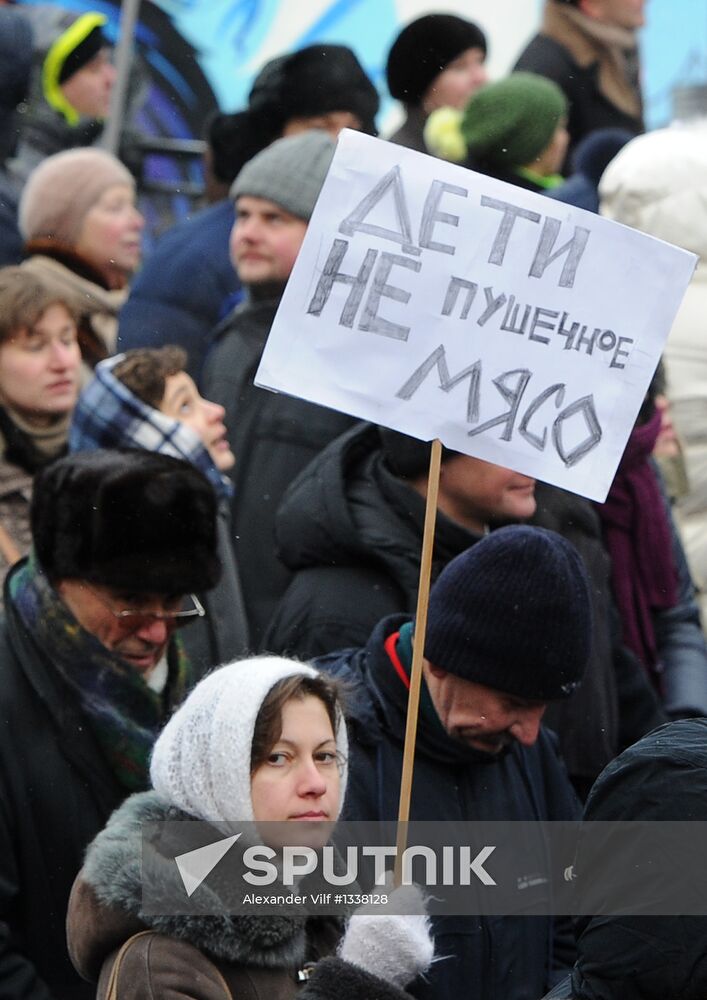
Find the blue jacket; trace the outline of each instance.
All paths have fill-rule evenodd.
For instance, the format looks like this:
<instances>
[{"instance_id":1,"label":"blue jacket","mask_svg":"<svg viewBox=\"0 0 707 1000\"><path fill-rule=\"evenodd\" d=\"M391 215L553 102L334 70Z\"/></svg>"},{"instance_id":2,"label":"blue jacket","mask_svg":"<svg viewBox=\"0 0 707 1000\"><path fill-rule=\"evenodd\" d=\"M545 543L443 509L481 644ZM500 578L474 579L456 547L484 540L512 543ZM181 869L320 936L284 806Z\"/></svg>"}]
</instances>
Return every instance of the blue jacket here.
<instances>
[{"instance_id":1,"label":"blue jacket","mask_svg":"<svg viewBox=\"0 0 707 1000\"><path fill-rule=\"evenodd\" d=\"M579 818L579 807L550 733L544 729L531 749L515 744L504 754L492 757L454 742L444 733L424 689L418 731L410 819L423 821L572 820ZM408 990L422 1000L537 1000L574 960L570 922L543 917L447 917L433 917L436 956L447 956L431 966L425 981L417 980ZM378 623L365 648L328 654L313 661L315 667L346 681L350 748L348 785L343 818L351 820L393 820L397 817L407 701L407 692L384 649L384 640L411 619L404 615L393 615Z\"/></svg>"},{"instance_id":2,"label":"blue jacket","mask_svg":"<svg viewBox=\"0 0 707 1000\"><path fill-rule=\"evenodd\" d=\"M229 237L235 217L232 201L225 200L208 207L190 219L178 224L164 234L132 284L130 295L119 316L118 350L176 344L188 352L188 373L198 381L203 359L211 342L211 335L218 322L237 301L240 283L229 257Z\"/></svg>"}]
</instances>

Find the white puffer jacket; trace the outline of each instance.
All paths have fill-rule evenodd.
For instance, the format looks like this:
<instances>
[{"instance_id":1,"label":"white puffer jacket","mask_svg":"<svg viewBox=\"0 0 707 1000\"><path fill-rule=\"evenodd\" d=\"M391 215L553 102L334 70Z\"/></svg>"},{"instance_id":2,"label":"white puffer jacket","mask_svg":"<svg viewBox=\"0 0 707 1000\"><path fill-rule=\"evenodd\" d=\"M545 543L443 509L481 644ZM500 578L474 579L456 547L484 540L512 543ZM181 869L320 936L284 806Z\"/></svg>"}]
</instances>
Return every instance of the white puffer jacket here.
<instances>
[{"instance_id":1,"label":"white puffer jacket","mask_svg":"<svg viewBox=\"0 0 707 1000\"><path fill-rule=\"evenodd\" d=\"M695 122L679 124L638 137L623 148L604 173L600 184L601 214L697 254L700 259L670 334L665 351L669 395L675 424L684 445L690 491L677 505L678 521L695 582L702 589L701 604L703 624L707 623L707 118Z\"/></svg>"}]
</instances>

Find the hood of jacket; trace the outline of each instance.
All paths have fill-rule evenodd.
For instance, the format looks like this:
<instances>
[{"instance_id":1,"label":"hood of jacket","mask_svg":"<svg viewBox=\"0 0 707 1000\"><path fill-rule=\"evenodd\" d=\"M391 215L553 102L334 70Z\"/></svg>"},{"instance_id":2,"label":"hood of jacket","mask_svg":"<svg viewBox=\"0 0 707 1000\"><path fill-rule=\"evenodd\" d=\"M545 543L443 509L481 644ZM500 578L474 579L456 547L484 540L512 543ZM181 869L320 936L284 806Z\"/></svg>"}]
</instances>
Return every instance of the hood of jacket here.
<instances>
[{"instance_id":1,"label":"hood of jacket","mask_svg":"<svg viewBox=\"0 0 707 1000\"><path fill-rule=\"evenodd\" d=\"M707 916L586 916L577 921L578 957L571 977L572 991L555 995L592 1000L696 1000L707 996ZM600 774L588 799L583 817L589 821L707 821L707 718L682 720L659 727L624 752ZM647 899L660 896L660 873L651 874L646 864L636 867L636 857L627 858L624 866L619 853L617 869L633 891L638 877ZM583 841L580 837L576 867L577 880L582 879ZM612 852L610 832L601 848ZM622 850L619 844L611 857Z\"/></svg>"},{"instance_id":2,"label":"hood of jacket","mask_svg":"<svg viewBox=\"0 0 707 1000\"><path fill-rule=\"evenodd\" d=\"M154 791L133 794L113 813L107 825L88 848L80 879L101 905L91 921L83 921L83 934L89 938L81 943L82 952L105 958L114 946L116 911L124 914L127 927L132 934L136 919L143 926L176 939L187 941L213 959L265 968L293 967L304 960L306 947L306 917L226 914L223 900L217 896L217 886L211 878L197 889L192 898L203 913L153 915L143 910L143 899L173 898L183 890L171 847L169 828L149 853L149 861L143 856L143 824L170 821L193 821L194 817L166 804Z\"/></svg>"},{"instance_id":3,"label":"hood of jacket","mask_svg":"<svg viewBox=\"0 0 707 1000\"><path fill-rule=\"evenodd\" d=\"M650 132L634 139L620 150L602 175L599 186L601 215L693 252L702 257L707 256L707 207L704 194L707 184L707 125L702 120Z\"/></svg>"},{"instance_id":4,"label":"hood of jacket","mask_svg":"<svg viewBox=\"0 0 707 1000\"><path fill-rule=\"evenodd\" d=\"M368 745L375 745L382 737L383 729L401 748L404 744L408 699L408 689L398 675L384 646L386 639L410 621L410 615L399 614L386 617L375 627L366 646L358 650L341 651L319 657L312 662L315 667L339 678L345 685L347 718L356 724L357 739ZM444 729L433 706L423 678L416 742L416 750L430 758L448 764L475 764L492 765L506 757L506 751L496 754L489 754L452 739Z\"/></svg>"},{"instance_id":5,"label":"hood of jacket","mask_svg":"<svg viewBox=\"0 0 707 1000\"><path fill-rule=\"evenodd\" d=\"M278 511L276 529L279 558L293 571L321 565L344 567L366 565L383 569L399 584L413 609L419 578L419 556L425 513L425 499L389 471L383 462L377 426L369 424L359 424L335 440L320 453L294 481L285 495ZM479 539L438 511L433 571L433 578L451 558Z\"/></svg>"}]
</instances>

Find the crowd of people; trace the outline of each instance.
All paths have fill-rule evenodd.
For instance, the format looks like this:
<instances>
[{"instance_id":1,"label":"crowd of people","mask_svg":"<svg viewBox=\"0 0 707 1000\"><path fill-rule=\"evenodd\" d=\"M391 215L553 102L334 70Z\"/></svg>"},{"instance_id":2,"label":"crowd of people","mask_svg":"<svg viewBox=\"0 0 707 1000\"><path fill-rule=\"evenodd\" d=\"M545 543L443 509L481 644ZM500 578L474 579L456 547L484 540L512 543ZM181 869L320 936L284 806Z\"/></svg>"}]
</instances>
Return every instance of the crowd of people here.
<instances>
[{"instance_id":1,"label":"crowd of people","mask_svg":"<svg viewBox=\"0 0 707 1000\"><path fill-rule=\"evenodd\" d=\"M166 233L144 261L136 182L125 163L99 146L115 80L103 14L0 2L0 553L4 581L0 635L0 996L14 1000L287 998L397 1000L696 999L707 995L707 951L703 917L426 916L424 894L414 886L393 888L388 909L337 917L152 914L143 904L142 826L167 820L283 822L394 821L398 814L430 458L429 443L254 384L255 372L344 127L377 135L378 91L350 47L320 42L273 58L257 72L245 108L207 123L209 205ZM439 823L600 819L702 819L706 770L707 666L706 399L700 310L706 271L700 261L604 504L595 503L512 470L444 448L442 452L409 818ZM701 255L707 179L707 126L697 121L645 133L637 47L645 0L545 0L541 25L505 78L489 81L484 27L448 13L425 13L392 38L384 76L402 117L390 141L623 223Z\"/></svg>"}]
</instances>

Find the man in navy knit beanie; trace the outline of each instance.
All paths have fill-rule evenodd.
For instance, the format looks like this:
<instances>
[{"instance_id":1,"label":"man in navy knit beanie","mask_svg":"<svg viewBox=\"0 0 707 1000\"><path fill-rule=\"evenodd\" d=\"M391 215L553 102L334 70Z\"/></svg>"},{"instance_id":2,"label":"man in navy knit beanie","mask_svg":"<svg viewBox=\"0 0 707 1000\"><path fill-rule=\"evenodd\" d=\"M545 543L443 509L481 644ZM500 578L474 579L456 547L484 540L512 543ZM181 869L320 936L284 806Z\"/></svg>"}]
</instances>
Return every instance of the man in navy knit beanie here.
<instances>
[{"instance_id":1,"label":"man in navy knit beanie","mask_svg":"<svg viewBox=\"0 0 707 1000\"><path fill-rule=\"evenodd\" d=\"M579 818L578 804L558 754L555 737L540 725L547 703L568 698L581 681L590 650L592 630L589 584L582 560L572 544L552 530L516 525L497 529L450 561L435 582L430 595L410 813L412 822L565 821ZM365 646L316 658L315 666L344 680L348 686L349 782L343 816L348 820L387 821L397 818L413 640L413 622L408 614L394 614L379 622ZM530 1000L555 984L574 957L570 922L548 917L437 917L432 918L437 960L424 979L407 987L420 1000L495 997ZM549 871L536 875L547 882Z\"/></svg>"}]
</instances>

